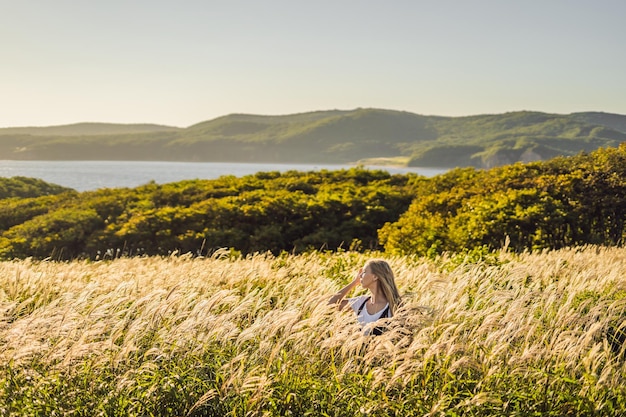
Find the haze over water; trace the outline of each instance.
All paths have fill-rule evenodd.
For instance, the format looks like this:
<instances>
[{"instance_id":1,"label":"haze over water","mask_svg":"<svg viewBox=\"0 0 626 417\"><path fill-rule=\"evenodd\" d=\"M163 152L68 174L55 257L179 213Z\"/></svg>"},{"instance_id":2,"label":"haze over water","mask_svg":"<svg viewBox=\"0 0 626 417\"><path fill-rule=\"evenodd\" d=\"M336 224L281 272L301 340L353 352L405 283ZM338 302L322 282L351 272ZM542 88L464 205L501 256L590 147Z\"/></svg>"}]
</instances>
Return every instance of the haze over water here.
<instances>
[{"instance_id":1,"label":"haze over water","mask_svg":"<svg viewBox=\"0 0 626 417\"><path fill-rule=\"evenodd\" d=\"M224 175L243 176L259 172L274 171L284 172L289 170L308 171L347 169L354 165L292 164L244 163L210 163L129 161L6 161L0 161L0 177L22 176L42 179L47 182L83 191L93 190L101 188L136 187L153 181L159 184L195 179L214 179ZM411 172L426 176L433 176L447 171L447 169L387 167L366 167L370 169L383 169L393 174Z\"/></svg>"}]
</instances>

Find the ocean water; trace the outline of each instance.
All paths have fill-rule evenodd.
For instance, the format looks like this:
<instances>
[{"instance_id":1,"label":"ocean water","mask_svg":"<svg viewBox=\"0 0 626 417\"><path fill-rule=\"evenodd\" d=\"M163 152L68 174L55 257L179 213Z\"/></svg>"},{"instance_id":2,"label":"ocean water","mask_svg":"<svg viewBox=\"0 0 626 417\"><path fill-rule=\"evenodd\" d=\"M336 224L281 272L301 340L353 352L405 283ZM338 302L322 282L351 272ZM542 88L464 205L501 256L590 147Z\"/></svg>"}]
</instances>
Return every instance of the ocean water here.
<instances>
[{"instance_id":1,"label":"ocean water","mask_svg":"<svg viewBox=\"0 0 626 417\"><path fill-rule=\"evenodd\" d=\"M136 187L153 181L162 184L190 179L213 179L225 175L243 176L260 172L274 171L285 172L290 170L305 171L333 170L350 168L354 165L292 164L244 163L212 163L141 161L5 161L0 161L0 177L8 177L21 176L38 178L50 183L72 188L78 191L85 191L103 188ZM426 176L434 176L447 171L446 169L367 166L366 169L383 169L393 174L411 172Z\"/></svg>"}]
</instances>

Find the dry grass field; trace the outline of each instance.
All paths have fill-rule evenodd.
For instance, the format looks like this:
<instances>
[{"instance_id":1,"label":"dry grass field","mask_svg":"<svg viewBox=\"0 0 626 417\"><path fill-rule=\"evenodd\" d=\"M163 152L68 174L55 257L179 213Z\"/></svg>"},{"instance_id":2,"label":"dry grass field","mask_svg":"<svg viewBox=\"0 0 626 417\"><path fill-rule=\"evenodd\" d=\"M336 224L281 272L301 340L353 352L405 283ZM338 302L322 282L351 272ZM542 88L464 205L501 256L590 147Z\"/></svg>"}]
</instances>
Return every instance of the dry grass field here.
<instances>
[{"instance_id":1,"label":"dry grass field","mask_svg":"<svg viewBox=\"0 0 626 417\"><path fill-rule=\"evenodd\" d=\"M212 258L170 257L123 258L99 262L38 262L26 260L0 263L0 416L280 416L394 416L422 416L555 415L609 416L626 414L625 354L622 345L626 322L626 248L586 247L532 254L494 253L485 260L468 262L460 259L386 258L393 267L406 304L383 336L363 336L352 315L327 306L327 299L351 278L354 271L370 257L381 254L319 253L295 256L258 255L241 258L218 252Z\"/></svg>"}]
</instances>

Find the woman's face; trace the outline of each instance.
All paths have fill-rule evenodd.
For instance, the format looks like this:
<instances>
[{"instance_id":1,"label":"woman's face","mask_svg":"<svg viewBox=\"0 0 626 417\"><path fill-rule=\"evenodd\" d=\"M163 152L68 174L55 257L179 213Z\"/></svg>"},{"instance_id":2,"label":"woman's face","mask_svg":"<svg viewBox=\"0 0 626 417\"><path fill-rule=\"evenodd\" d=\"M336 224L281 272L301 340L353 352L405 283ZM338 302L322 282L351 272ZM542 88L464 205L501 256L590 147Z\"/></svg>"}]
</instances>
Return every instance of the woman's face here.
<instances>
[{"instance_id":1,"label":"woman's face","mask_svg":"<svg viewBox=\"0 0 626 417\"><path fill-rule=\"evenodd\" d=\"M370 266L366 266L362 271L361 273L360 280L361 286L365 288L370 289L372 288L377 279L377 278L371 271L371 270Z\"/></svg>"}]
</instances>

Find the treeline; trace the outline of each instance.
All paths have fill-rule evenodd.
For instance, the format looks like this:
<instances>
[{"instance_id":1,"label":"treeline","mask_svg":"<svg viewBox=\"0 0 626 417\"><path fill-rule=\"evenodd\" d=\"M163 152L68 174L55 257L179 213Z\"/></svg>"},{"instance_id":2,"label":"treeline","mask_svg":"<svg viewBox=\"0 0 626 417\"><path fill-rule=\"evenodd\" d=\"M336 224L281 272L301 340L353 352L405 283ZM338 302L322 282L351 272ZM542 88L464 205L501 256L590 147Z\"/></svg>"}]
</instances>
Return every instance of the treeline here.
<instances>
[{"instance_id":1,"label":"treeline","mask_svg":"<svg viewBox=\"0 0 626 417\"><path fill-rule=\"evenodd\" d=\"M589 244L615 245L624 243L626 211L626 143L616 148L605 148L571 157L559 157L548 161L525 164L518 163L489 170L458 169L434 178L421 180L413 190L414 198L410 208L396 221L385 225L380 231L380 239L387 251L398 253L436 254L444 251L455 252L481 247L491 250L507 246L519 251L529 249L554 249Z\"/></svg>"},{"instance_id":2,"label":"treeline","mask_svg":"<svg viewBox=\"0 0 626 417\"><path fill-rule=\"evenodd\" d=\"M384 171L355 168L349 170L308 172L270 172L242 177L227 176L214 180L192 180L163 185L151 184L131 189L107 189L80 193L39 183L42 195L34 197L4 195L0 210L0 257L5 259L26 257L64 259L169 254L175 251L203 255L220 248L229 248L245 254L257 252L300 252L323 249L383 250L394 253L434 256L443 252L462 252L477 248L491 250L506 246L517 251L594 244L621 245L626 235L626 143L616 148L605 148L571 157L559 157L546 162L520 163L488 170L458 169L430 178L410 174L393 176Z\"/></svg>"},{"instance_id":3,"label":"treeline","mask_svg":"<svg viewBox=\"0 0 626 417\"><path fill-rule=\"evenodd\" d=\"M215 180L192 180L162 185L150 184L132 189L106 189L90 192L67 192L53 196L5 199L0 210L0 257L7 259L27 257L65 259L84 257L93 259L125 255L164 255L176 251L201 255L220 248L232 248L243 253L292 251L299 252L315 249L336 249L340 247L358 249L377 248L377 230L387 222L395 221L411 204L411 187L417 176L391 175L386 172L355 168L349 170L310 172L267 172L243 177L225 176Z\"/></svg>"},{"instance_id":4,"label":"treeline","mask_svg":"<svg viewBox=\"0 0 626 417\"><path fill-rule=\"evenodd\" d=\"M10 178L0 177L0 200L15 197L27 198L28 197L36 197L48 195L52 195L71 190L68 188L53 184L50 184L40 179L17 176Z\"/></svg>"},{"instance_id":5,"label":"treeline","mask_svg":"<svg viewBox=\"0 0 626 417\"><path fill-rule=\"evenodd\" d=\"M28 197L37 197L57 194L68 191L72 191L71 189L54 184L50 184L42 180L36 178L20 177L14 177L10 178L0 177L0 201L13 197L27 198Z\"/></svg>"}]
</instances>

